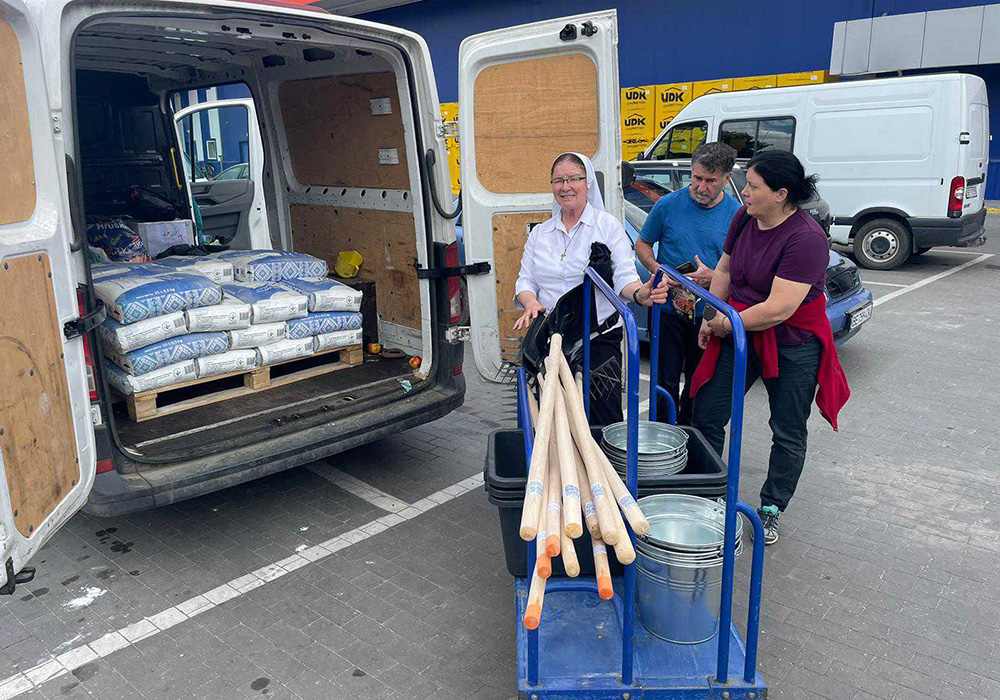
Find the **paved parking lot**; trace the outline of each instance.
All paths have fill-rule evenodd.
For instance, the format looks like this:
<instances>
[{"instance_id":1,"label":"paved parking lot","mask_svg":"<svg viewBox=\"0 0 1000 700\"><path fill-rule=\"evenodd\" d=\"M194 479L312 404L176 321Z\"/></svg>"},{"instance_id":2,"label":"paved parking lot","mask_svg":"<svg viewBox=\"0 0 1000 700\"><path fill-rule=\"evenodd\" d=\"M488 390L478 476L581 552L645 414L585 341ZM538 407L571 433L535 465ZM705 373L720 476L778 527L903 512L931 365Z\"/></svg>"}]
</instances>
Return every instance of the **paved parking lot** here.
<instances>
[{"instance_id":1,"label":"paved parking lot","mask_svg":"<svg viewBox=\"0 0 1000 700\"><path fill-rule=\"evenodd\" d=\"M487 434L514 421L513 389L484 383L469 375L466 406L444 419L344 455L180 505L112 520L79 514L39 555L37 579L0 603L0 698L198 699L264 698L505 700L515 695L511 579L506 573L496 513L481 488ZM809 460L797 496L782 519L782 540L767 552L760 661L774 698L826 697L835 700L992 697L1000 693L1000 510L997 506L1000 357L996 350L1000 273L1000 249L1000 215L989 216L991 243L976 251L931 251L894 272L862 272L878 300L873 320L840 351L854 392L835 435L818 416L811 423ZM763 393L758 386L749 396L741 497L752 504L763 479L770 439ZM737 615L744 615L749 556L739 566Z\"/></svg>"}]
</instances>

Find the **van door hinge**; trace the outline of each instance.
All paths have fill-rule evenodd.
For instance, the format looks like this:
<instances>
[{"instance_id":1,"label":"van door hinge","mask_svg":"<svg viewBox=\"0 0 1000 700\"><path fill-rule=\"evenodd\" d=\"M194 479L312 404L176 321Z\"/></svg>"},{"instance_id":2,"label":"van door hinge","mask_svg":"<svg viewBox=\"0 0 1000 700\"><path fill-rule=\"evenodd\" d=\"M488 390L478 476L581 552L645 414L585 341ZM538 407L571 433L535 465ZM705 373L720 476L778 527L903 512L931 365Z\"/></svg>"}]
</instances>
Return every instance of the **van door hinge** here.
<instances>
[{"instance_id":1,"label":"van door hinge","mask_svg":"<svg viewBox=\"0 0 1000 700\"><path fill-rule=\"evenodd\" d=\"M467 342L471 340L471 330L469 326L451 326L446 329L445 334L445 340L449 343L455 344L463 342Z\"/></svg>"},{"instance_id":2,"label":"van door hinge","mask_svg":"<svg viewBox=\"0 0 1000 700\"><path fill-rule=\"evenodd\" d=\"M64 334L67 339L72 339L84 334L92 330L103 323L106 318L106 310L104 304L99 302L97 308L89 314L64 323Z\"/></svg>"},{"instance_id":3,"label":"van door hinge","mask_svg":"<svg viewBox=\"0 0 1000 700\"><path fill-rule=\"evenodd\" d=\"M437 136L440 138L450 138L459 139L459 134L458 123L454 121L445 121L437 125Z\"/></svg>"},{"instance_id":4,"label":"van door hinge","mask_svg":"<svg viewBox=\"0 0 1000 700\"><path fill-rule=\"evenodd\" d=\"M36 571L35 567L25 567L19 572L15 574L13 568L13 563L12 558L8 558L5 565L7 582L0 588L0 595L9 595L13 594L17 585L22 585L30 582L34 579Z\"/></svg>"},{"instance_id":5,"label":"van door hinge","mask_svg":"<svg viewBox=\"0 0 1000 700\"><path fill-rule=\"evenodd\" d=\"M422 268L419 263L416 263L416 272L418 279L434 279L447 277L466 276L486 274L490 272L492 268L488 262L478 262L476 263L453 267L429 268Z\"/></svg>"}]
</instances>

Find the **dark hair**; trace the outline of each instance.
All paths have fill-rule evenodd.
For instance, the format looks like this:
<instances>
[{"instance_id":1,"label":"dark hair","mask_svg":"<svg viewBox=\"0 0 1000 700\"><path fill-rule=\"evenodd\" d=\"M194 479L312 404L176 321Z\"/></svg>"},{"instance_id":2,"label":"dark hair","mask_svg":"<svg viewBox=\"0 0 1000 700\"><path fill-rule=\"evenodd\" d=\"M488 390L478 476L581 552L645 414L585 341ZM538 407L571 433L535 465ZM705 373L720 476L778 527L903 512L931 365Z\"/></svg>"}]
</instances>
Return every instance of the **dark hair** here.
<instances>
[{"instance_id":1,"label":"dark hair","mask_svg":"<svg viewBox=\"0 0 1000 700\"><path fill-rule=\"evenodd\" d=\"M757 154L747 163L747 170L752 169L761 177L770 189L776 191L783 188L788 192L787 203L798 206L818 196L816 186L818 178L815 174L806 177L803 166L797 157L790 152L781 150L767 150Z\"/></svg>"},{"instance_id":2,"label":"dark hair","mask_svg":"<svg viewBox=\"0 0 1000 700\"><path fill-rule=\"evenodd\" d=\"M692 165L699 164L711 171L720 172L725 175L732 171L737 153L730 145L719 142L712 142L702 144L696 148L691 157Z\"/></svg>"},{"instance_id":3,"label":"dark hair","mask_svg":"<svg viewBox=\"0 0 1000 700\"><path fill-rule=\"evenodd\" d=\"M579 166L586 174L586 167L583 161L578 156L573 153L568 152L560 155L553 163L550 172L550 178L554 173L555 167L561 163L569 162Z\"/></svg>"}]
</instances>

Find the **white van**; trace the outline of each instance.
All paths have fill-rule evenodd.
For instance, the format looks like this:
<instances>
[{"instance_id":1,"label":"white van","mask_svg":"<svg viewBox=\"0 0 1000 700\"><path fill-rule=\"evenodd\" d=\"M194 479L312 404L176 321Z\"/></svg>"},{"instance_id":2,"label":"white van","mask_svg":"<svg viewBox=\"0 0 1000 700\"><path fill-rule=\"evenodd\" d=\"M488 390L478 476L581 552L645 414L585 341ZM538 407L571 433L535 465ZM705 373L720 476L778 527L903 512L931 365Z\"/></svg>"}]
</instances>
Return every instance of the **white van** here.
<instances>
[{"instance_id":1,"label":"white van","mask_svg":"<svg viewBox=\"0 0 1000 700\"><path fill-rule=\"evenodd\" d=\"M593 154L611 211L621 213L615 13L598 12L470 37L463 46L461 74L466 255L474 263L460 268L450 203L446 135L426 42L408 31L275 2L0 0L0 93L4 135L0 146L0 386L0 591L9 593L37 549L82 506L96 514L117 514L171 503L312 461L443 416L464 401L463 340L472 338L478 366L492 378L503 371L517 267L529 223L549 217L549 164L567 149ZM95 303L83 222L114 210L121 187L141 185L191 218L189 174L175 128L171 94L237 82L249 87L260 129L264 163L253 189L262 192L271 247L308 253L334 263L340 250L358 250L374 292L380 341L411 354L411 362L379 358L316 377L137 422L110 389L92 330L105 314ZM465 326L461 274L470 272L471 330ZM567 100L566 81L577 86Z\"/></svg>"},{"instance_id":2,"label":"white van","mask_svg":"<svg viewBox=\"0 0 1000 700\"><path fill-rule=\"evenodd\" d=\"M739 158L748 158L766 148L790 150L798 156L808 173L818 173L820 194L830 205L833 223L830 233L834 243L852 244L858 263L871 269L891 269L934 246L975 246L984 242L984 197L990 138L986 86L980 77L964 74L937 74L702 95L681 111L640 158L648 161L689 156L695 147L706 141L723 141L736 148Z\"/></svg>"}]
</instances>

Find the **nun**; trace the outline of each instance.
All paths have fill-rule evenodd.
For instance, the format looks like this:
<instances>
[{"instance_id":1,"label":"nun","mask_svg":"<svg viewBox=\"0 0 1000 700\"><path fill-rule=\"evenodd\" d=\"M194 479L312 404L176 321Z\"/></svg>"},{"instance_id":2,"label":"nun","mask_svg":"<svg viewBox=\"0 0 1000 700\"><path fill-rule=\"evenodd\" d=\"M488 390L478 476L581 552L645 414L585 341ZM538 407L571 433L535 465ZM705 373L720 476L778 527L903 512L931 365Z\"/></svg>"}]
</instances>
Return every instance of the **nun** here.
<instances>
[{"instance_id":1,"label":"nun","mask_svg":"<svg viewBox=\"0 0 1000 700\"><path fill-rule=\"evenodd\" d=\"M560 297L581 283L590 259L592 243L602 243L610 250L613 269L613 289L623 300L645 306L666 302L668 289L665 280L654 290L651 279L643 285L638 276L631 243L620 221L606 212L592 162L582 154L571 152L558 156L551 167L550 178L553 198L552 217L532 230L525 245L515 291L517 307L524 311L514 325L515 331L527 328L538 315L553 307ZM592 425L605 425L622 420L622 322L611 303L602 294L597 294L596 308L601 334L591 342L591 382L590 415Z\"/></svg>"}]
</instances>

